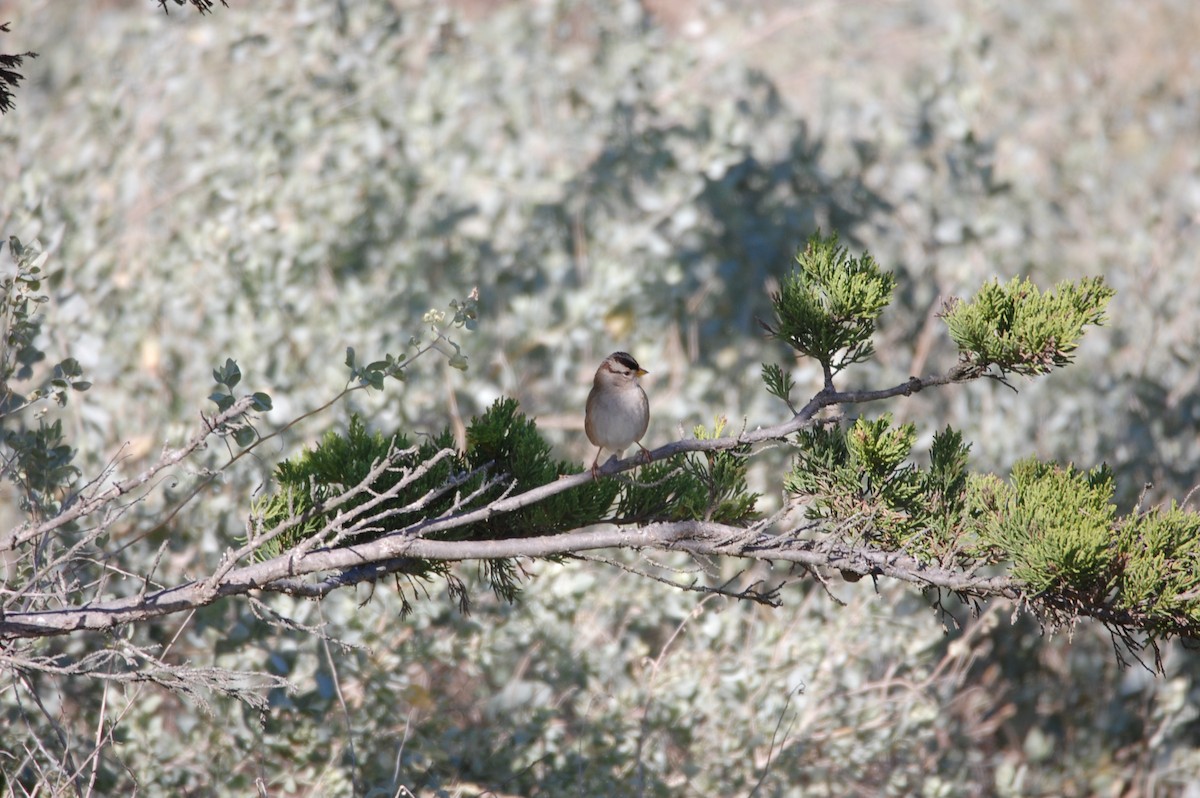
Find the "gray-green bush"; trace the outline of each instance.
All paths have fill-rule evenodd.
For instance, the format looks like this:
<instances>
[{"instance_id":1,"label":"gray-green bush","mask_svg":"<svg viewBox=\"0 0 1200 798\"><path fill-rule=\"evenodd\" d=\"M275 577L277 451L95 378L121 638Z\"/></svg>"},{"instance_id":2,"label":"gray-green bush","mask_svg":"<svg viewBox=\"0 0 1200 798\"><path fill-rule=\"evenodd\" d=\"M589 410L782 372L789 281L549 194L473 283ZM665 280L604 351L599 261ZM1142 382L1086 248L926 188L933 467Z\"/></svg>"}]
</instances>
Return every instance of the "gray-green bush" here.
<instances>
[{"instance_id":1,"label":"gray-green bush","mask_svg":"<svg viewBox=\"0 0 1200 798\"><path fill-rule=\"evenodd\" d=\"M50 251L51 295L41 347L54 359L75 358L95 386L60 417L82 473L134 473L196 427L215 363L235 358L248 391L269 391L280 420L318 406L343 386L345 347L374 356L403 349L426 311L479 286L483 324L466 342L473 368L465 375L426 360L407 381L291 430L277 447L282 460L356 410L382 430L441 431L509 394L540 421L564 456L584 459L580 413L593 364L612 348L631 348L652 372L653 441L721 415L765 424L781 407L759 387L759 364L783 350L763 341L756 323L799 244L818 226L900 268L897 305L881 318L876 362L849 370L856 385L888 384L952 360L951 346L924 334L926 314L991 278L1031 274L1041 285L1101 272L1115 289L1111 333L1089 339L1075 367L1020 393L978 385L895 404L900 420L933 419L965 431L980 465L1004 469L1028 453L1091 465L1109 461L1126 511L1149 480L1152 497L1183 497L1197 480L1196 280L1191 279L1200 179L1189 156L1198 113L1194 72L1169 66L1187 53L1196 10L1162 2L1100 20L1082 0L1019 12L946 1L912 6L693 8L711 29L701 40L635 4L581 1L475 12L404 3L248 5L205 15L29 2L13 13L14 49L39 51L0 130L0 229ZM91 787L98 794L248 793L261 778L269 791L325 795L446 789L449 794L751 794L872 794L1089 794L1154 783L1172 791L1196 776L1194 657L1169 648L1162 679L1115 667L1107 639L1082 626L1069 647L995 607L946 636L920 596L866 582L848 586L791 585L783 611L703 598L591 563L539 567L518 606L482 601L468 618L444 601L421 602L405 621L390 591L334 595L322 602L221 603L133 633L172 662L273 673L295 686L272 691L264 715L226 698L9 671L0 690L4 716L5 788L17 795L34 779L66 785L31 741L70 749L82 774L102 717L118 718ZM216 448L125 511L126 563L153 561L175 576L212 563L244 532L245 513L275 462L247 460L165 523L161 510L200 485L227 453ZM95 642L85 637L48 642L41 654L78 660ZM335 641L272 623L275 612L297 625L327 623ZM687 562L636 562L685 583ZM804 389L820 386L820 368L803 362L793 372ZM753 60L793 66L763 74L745 66Z\"/></svg>"}]
</instances>

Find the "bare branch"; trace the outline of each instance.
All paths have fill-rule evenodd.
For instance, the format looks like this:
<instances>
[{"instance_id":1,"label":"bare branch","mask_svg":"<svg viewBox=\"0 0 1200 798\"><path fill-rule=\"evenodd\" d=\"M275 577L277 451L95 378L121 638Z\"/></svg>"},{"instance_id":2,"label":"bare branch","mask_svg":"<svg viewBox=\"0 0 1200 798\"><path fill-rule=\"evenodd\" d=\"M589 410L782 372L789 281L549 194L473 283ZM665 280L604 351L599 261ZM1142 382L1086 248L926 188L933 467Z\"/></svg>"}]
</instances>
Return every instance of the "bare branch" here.
<instances>
[{"instance_id":1,"label":"bare branch","mask_svg":"<svg viewBox=\"0 0 1200 798\"><path fill-rule=\"evenodd\" d=\"M508 539L451 541L433 539L440 533L504 515L581 485L594 477L587 471L514 495L505 495L484 507L420 520L400 532L373 541L335 547L314 547L332 531L338 543L350 532L369 530L399 510L382 508L395 491L386 491L332 522L303 545L270 559L237 567L239 561L283 530L311 518L303 514L229 552L213 573L185 584L136 595L52 610L0 613L0 638L55 636L79 630L101 630L203 606L222 597L268 591L316 597L338 588L396 573L417 572L420 560L447 561L559 556L601 549L622 548L685 551L698 555L785 561L811 568L829 567L848 573L884 575L925 586L976 596L1017 596L1019 591L1007 577L984 578L947 567L934 567L901 553L886 552L825 538L799 537L800 528L781 533L767 531L774 518L747 528L699 521L612 526L539 537L519 537L519 529ZM915 393L925 388L979 377L961 364L946 374L912 379L883 391L843 392L823 389L788 421L722 438L675 441L652 451L655 461L688 452L715 452L784 439L809 425L821 408ZM98 493L45 524L16 530L3 543L11 548L100 509L197 451L209 436L251 407L249 396L210 420L183 448L169 453L139 476ZM321 507L324 513L363 493L392 461L386 457L366 479ZM639 456L603 465L600 474L611 475L632 469L642 462ZM399 482L405 485L425 472L420 468ZM404 511L418 510L429 496ZM314 582L302 577L327 574Z\"/></svg>"},{"instance_id":2,"label":"bare branch","mask_svg":"<svg viewBox=\"0 0 1200 798\"><path fill-rule=\"evenodd\" d=\"M795 563L811 567L827 567L849 572L887 576L925 587L934 587L966 595L1016 597L1021 593L1009 577L973 577L959 571L931 566L900 553L876 551L818 539L798 539L790 534L774 534L704 521L684 521L633 527L607 527L548 536L494 540L446 541L397 534L367 543L300 554L290 552L267 561L233 569L216 586L203 579L141 596L122 598L81 607L41 612L9 613L0 618L0 638L37 637L64 634L75 631L107 629L208 604L220 597L266 591L315 596L343 586L376 579L385 574L402 572L418 560L450 561L554 556L610 548L652 549ZM296 581L302 575L332 572L336 574L312 585Z\"/></svg>"},{"instance_id":3,"label":"bare branch","mask_svg":"<svg viewBox=\"0 0 1200 798\"><path fill-rule=\"evenodd\" d=\"M183 461L203 446L209 437L220 432L224 424L245 414L253 402L253 397L242 397L226 410L211 418L205 417L202 427L183 448L167 452L155 463L140 474L128 480L114 484L110 487L74 504L68 509L51 519L36 525L28 523L17 527L0 540L0 551L12 550L26 542L47 534L80 518L90 515L106 505L146 484L162 471Z\"/></svg>"}]
</instances>

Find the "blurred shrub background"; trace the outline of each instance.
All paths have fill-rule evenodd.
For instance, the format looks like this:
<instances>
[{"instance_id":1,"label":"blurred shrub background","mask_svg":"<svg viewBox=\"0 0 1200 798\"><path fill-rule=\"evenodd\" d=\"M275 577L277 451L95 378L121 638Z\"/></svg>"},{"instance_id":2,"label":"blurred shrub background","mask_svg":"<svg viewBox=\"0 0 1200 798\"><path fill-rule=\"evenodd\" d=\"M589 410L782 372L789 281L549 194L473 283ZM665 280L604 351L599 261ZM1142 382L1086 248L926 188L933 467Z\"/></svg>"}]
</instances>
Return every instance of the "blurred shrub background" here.
<instances>
[{"instance_id":1,"label":"blurred shrub background","mask_svg":"<svg viewBox=\"0 0 1200 798\"><path fill-rule=\"evenodd\" d=\"M652 445L721 414L752 426L778 420L786 410L762 390L758 364L787 356L757 328L769 291L811 231L834 231L899 274L899 296L876 339L877 361L850 370L856 385L876 387L950 366L954 355L935 313L949 295L969 295L990 276L1029 275L1040 284L1100 273L1118 289L1109 326L1090 335L1075 366L1019 391L978 383L890 404L928 436L948 423L966 431L975 467L1002 470L1024 454L1114 466L1124 505L1182 497L1200 480L1200 290L1194 254L1200 244L1200 8L1189 0L863 3L568 0L532 3L232 2L208 16L146 4L29 2L4 6L5 51L35 50L13 112L0 121L1 232L50 247L56 270L44 348L80 360L95 386L65 413L85 475L121 452L121 473L134 473L198 423L216 363L237 359L249 390L269 390L277 423L318 405L345 383L344 347L370 358L402 350L426 311L479 286L482 320L465 342L469 372L422 360L406 383L321 416L284 437L282 459L359 409L380 429L434 430L464 421L501 394L517 397L565 458L588 458L581 411L595 365L612 349L628 349L651 371ZM1001 605L947 634L922 597L887 585L832 585L844 608L807 580L787 588L779 611L703 598L596 563L538 565L519 606L479 597L469 618L438 594L401 619L389 588L334 596L320 604L271 601L274 610L360 648L272 627L230 601L137 633L166 642L184 626L171 657L286 675L298 690L274 695L267 717L221 701L211 716L183 697L134 688L108 695L84 680L39 683L51 711L85 747L103 710L122 719L99 786L113 794L247 794L260 777L275 795L397 794L648 795L1181 795L1199 774L1196 655L1175 647L1165 652L1166 677L1117 666L1106 634L1091 626L1051 639ZM156 507L193 489L195 472L182 472L129 514L129 565L170 541L167 581L202 572L234 539L273 462L247 463L161 529ZM624 560L682 582L733 576L728 565L707 576L686 562ZM51 740L49 726L27 727L9 692L0 697L8 724ZM769 504L780 491L770 452L755 477ZM820 387L817 367L790 363L804 391ZM88 648L83 639L54 643L66 655Z\"/></svg>"}]
</instances>

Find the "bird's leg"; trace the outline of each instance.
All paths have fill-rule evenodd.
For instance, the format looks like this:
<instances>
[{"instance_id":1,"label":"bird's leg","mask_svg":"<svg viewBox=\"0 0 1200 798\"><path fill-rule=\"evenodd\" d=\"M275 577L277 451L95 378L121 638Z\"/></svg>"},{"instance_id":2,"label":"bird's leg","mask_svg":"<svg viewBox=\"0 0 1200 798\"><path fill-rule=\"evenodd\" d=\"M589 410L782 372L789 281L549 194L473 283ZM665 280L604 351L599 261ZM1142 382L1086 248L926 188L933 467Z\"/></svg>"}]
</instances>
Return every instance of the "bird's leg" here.
<instances>
[{"instance_id":1,"label":"bird's leg","mask_svg":"<svg viewBox=\"0 0 1200 798\"><path fill-rule=\"evenodd\" d=\"M640 442L636 442L641 451L640 456L644 463L650 463L653 459L650 451L640 444Z\"/></svg>"},{"instance_id":2,"label":"bird's leg","mask_svg":"<svg viewBox=\"0 0 1200 798\"><path fill-rule=\"evenodd\" d=\"M598 479L599 473L598 460L603 451L603 447L600 447L597 452L590 469L593 479Z\"/></svg>"}]
</instances>

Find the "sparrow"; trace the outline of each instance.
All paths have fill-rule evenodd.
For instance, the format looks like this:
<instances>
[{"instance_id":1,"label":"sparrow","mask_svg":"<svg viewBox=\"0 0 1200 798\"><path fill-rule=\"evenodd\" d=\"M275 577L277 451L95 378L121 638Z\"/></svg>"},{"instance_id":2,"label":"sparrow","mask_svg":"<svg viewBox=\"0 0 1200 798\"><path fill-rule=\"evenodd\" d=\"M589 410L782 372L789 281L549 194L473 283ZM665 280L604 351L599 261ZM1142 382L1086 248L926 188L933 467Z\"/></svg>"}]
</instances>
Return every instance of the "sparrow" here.
<instances>
[{"instance_id":1,"label":"sparrow","mask_svg":"<svg viewBox=\"0 0 1200 798\"><path fill-rule=\"evenodd\" d=\"M598 476L598 460L604 450L610 450L618 459L629 445L638 444L645 462L650 462L651 453L639 443L647 431L649 420L649 402L637 379L647 373L629 353L618 351L607 357L598 368L587 400L585 414L585 432L591 443L599 448L591 467L593 477Z\"/></svg>"}]
</instances>

